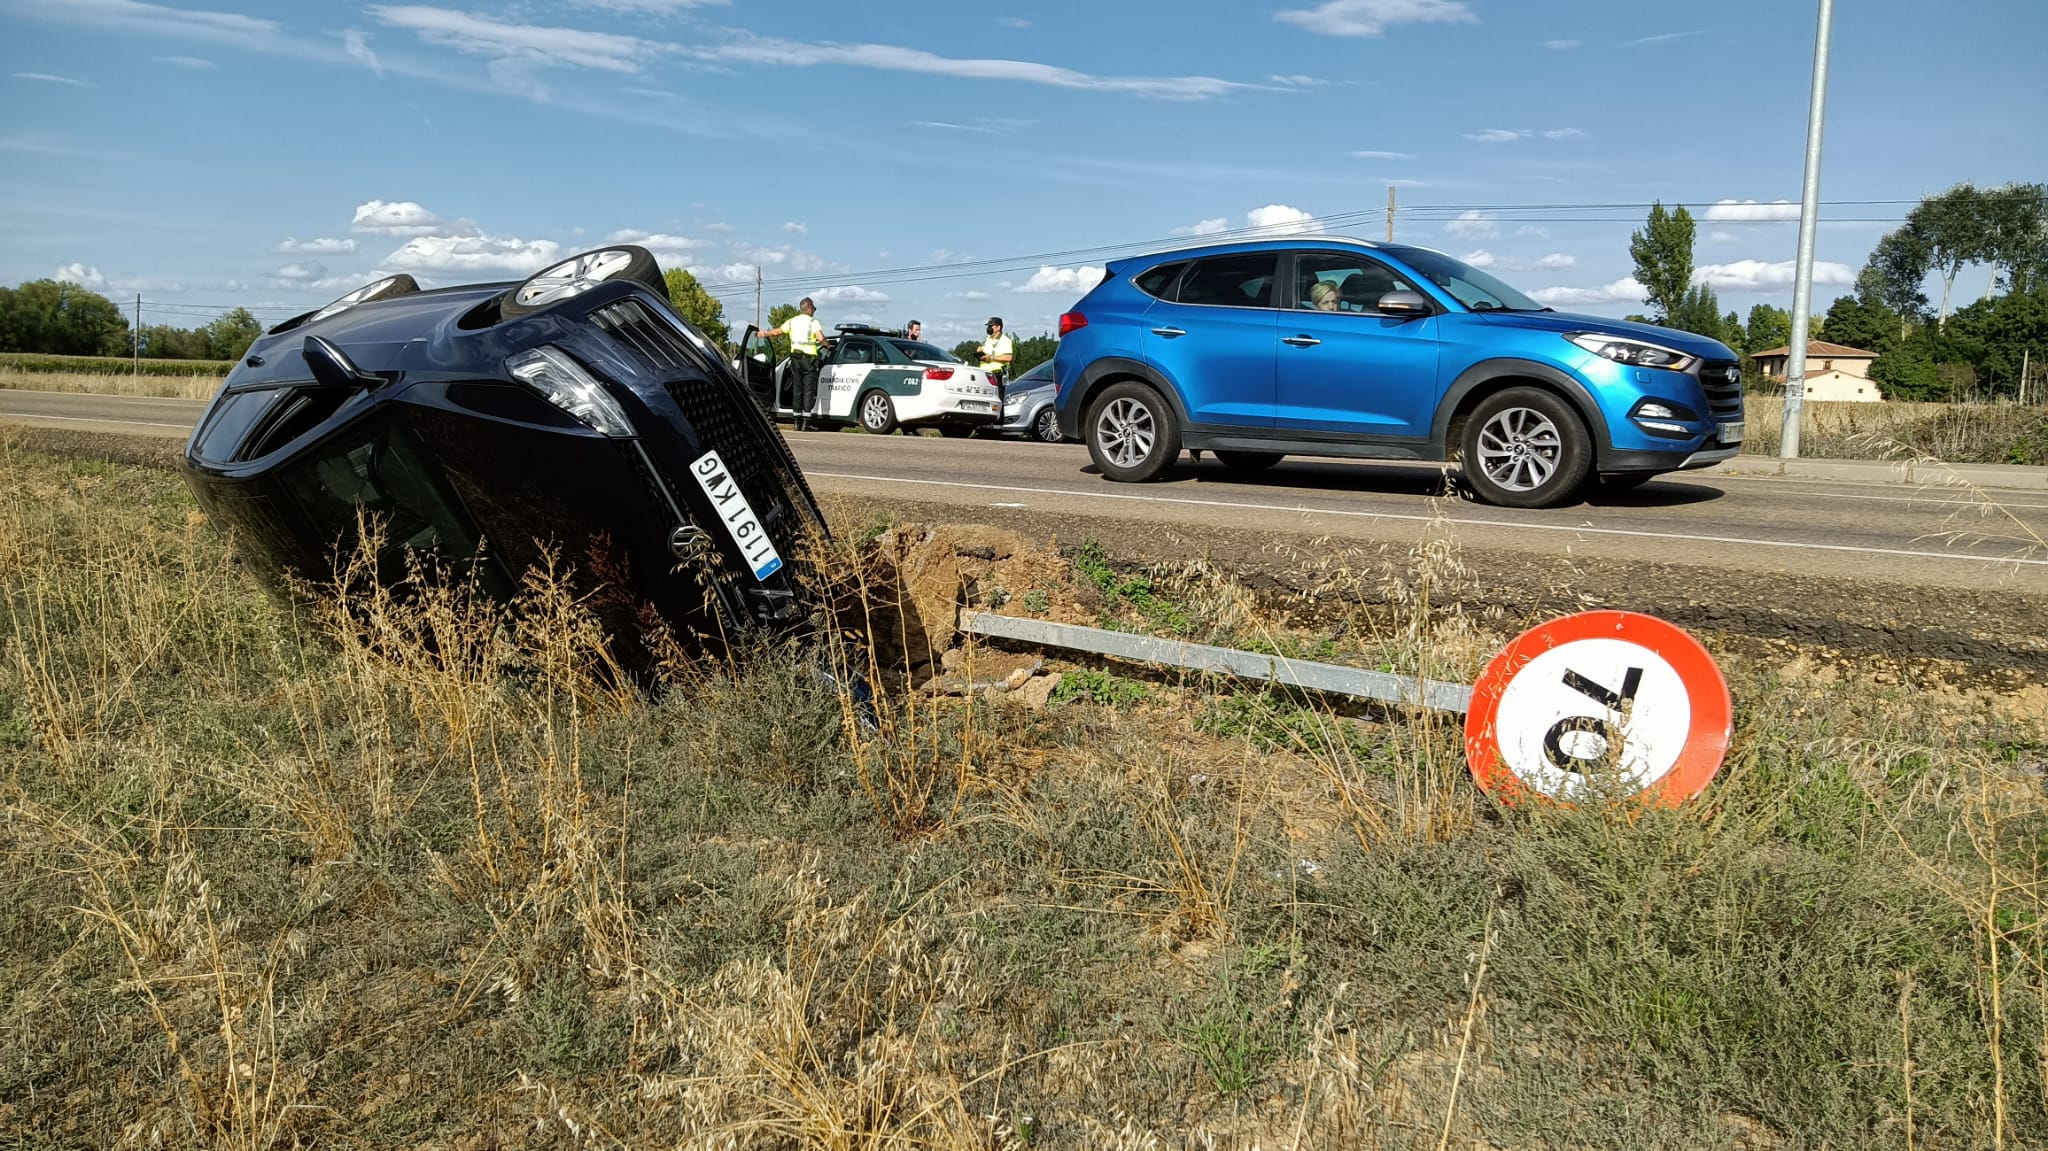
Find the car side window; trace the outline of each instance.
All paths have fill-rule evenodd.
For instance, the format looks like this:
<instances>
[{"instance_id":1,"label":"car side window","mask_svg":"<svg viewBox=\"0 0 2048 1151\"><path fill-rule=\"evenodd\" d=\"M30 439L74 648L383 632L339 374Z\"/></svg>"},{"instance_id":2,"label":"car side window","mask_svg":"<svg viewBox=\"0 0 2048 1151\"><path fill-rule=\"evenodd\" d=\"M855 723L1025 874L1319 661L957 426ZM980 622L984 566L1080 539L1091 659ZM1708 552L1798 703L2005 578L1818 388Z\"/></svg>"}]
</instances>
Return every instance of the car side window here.
<instances>
[{"instance_id":1,"label":"car side window","mask_svg":"<svg viewBox=\"0 0 2048 1151\"><path fill-rule=\"evenodd\" d=\"M1134 282L1139 289L1149 295L1163 299L1173 299L1172 292L1182 272L1187 267L1186 261L1164 264L1146 271L1135 278Z\"/></svg>"},{"instance_id":2,"label":"car side window","mask_svg":"<svg viewBox=\"0 0 2048 1151\"><path fill-rule=\"evenodd\" d=\"M1385 266L1352 252L1302 251L1295 255L1295 303L1298 308L1326 311L1357 312L1376 312L1381 295L1396 291L1416 291L1415 286Z\"/></svg>"},{"instance_id":3,"label":"car side window","mask_svg":"<svg viewBox=\"0 0 2048 1151\"><path fill-rule=\"evenodd\" d=\"M1217 256L1195 260L1189 265L1179 284L1178 302L1184 304L1247 307L1270 307L1276 278L1277 252L1256 252Z\"/></svg>"},{"instance_id":4,"label":"car side window","mask_svg":"<svg viewBox=\"0 0 2048 1151\"><path fill-rule=\"evenodd\" d=\"M868 340L854 339L846 342L837 359L839 363L861 364L872 363L875 359L873 347Z\"/></svg>"}]
</instances>

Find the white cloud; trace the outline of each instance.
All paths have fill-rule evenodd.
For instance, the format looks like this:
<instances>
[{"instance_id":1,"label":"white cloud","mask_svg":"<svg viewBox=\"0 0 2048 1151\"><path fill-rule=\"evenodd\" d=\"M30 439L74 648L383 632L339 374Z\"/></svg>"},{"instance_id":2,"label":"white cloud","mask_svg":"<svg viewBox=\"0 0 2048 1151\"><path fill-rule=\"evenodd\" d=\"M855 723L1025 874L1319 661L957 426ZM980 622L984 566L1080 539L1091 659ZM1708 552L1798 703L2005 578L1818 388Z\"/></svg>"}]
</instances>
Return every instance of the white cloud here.
<instances>
[{"instance_id":1,"label":"white cloud","mask_svg":"<svg viewBox=\"0 0 2048 1151\"><path fill-rule=\"evenodd\" d=\"M174 293L184 292L185 286L177 282L152 280L144 277L108 277L95 266L86 265L81 262L72 262L58 268L51 278L102 292L110 291L127 293L144 291Z\"/></svg>"},{"instance_id":2,"label":"white cloud","mask_svg":"<svg viewBox=\"0 0 2048 1151\"><path fill-rule=\"evenodd\" d=\"M629 13L657 13L711 6L726 6L731 0L570 0L575 6Z\"/></svg>"},{"instance_id":3,"label":"white cloud","mask_svg":"<svg viewBox=\"0 0 2048 1151\"><path fill-rule=\"evenodd\" d=\"M523 241L517 238L482 235L417 235L381 262L380 268L429 274L447 273L468 274L488 272L532 273L557 260L560 255L559 244L550 240Z\"/></svg>"},{"instance_id":4,"label":"white cloud","mask_svg":"<svg viewBox=\"0 0 2048 1151\"><path fill-rule=\"evenodd\" d=\"M624 73L638 73L654 58L668 51L671 46L630 36L568 28L509 23L454 10L415 5L372 5L368 11L385 24L413 31L425 41L466 53L537 65L580 67Z\"/></svg>"},{"instance_id":5,"label":"white cloud","mask_svg":"<svg viewBox=\"0 0 2048 1151\"><path fill-rule=\"evenodd\" d=\"M1469 253L1462 257L1463 262L1475 268L1485 269L1495 266L1497 259L1490 251L1482 248Z\"/></svg>"},{"instance_id":6,"label":"white cloud","mask_svg":"<svg viewBox=\"0 0 2048 1151\"><path fill-rule=\"evenodd\" d=\"M789 221L782 224L782 231L791 234L807 234L808 230L807 225L801 222L795 221Z\"/></svg>"},{"instance_id":7,"label":"white cloud","mask_svg":"<svg viewBox=\"0 0 2048 1151\"><path fill-rule=\"evenodd\" d=\"M389 202L373 199L356 207L351 225L353 231L397 235L425 235L439 230L443 225L441 218L418 203L409 201Z\"/></svg>"},{"instance_id":8,"label":"white cloud","mask_svg":"<svg viewBox=\"0 0 2048 1151\"><path fill-rule=\"evenodd\" d=\"M1572 306L1623 302L1640 303L1644 296L1644 287L1630 275L1598 287L1549 287L1526 293L1533 299L1542 304Z\"/></svg>"},{"instance_id":9,"label":"white cloud","mask_svg":"<svg viewBox=\"0 0 2048 1151\"><path fill-rule=\"evenodd\" d=\"M1800 215L1800 204L1782 200L1769 202L1723 199L1709 206L1701 216L1705 220L1723 222L1760 222L1797 220Z\"/></svg>"},{"instance_id":10,"label":"white cloud","mask_svg":"<svg viewBox=\"0 0 2048 1151\"><path fill-rule=\"evenodd\" d=\"M52 278L62 282L68 282L96 290L107 287L108 281L96 266L87 266L78 261L61 266L57 269Z\"/></svg>"},{"instance_id":11,"label":"white cloud","mask_svg":"<svg viewBox=\"0 0 2048 1151\"><path fill-rule=\"evenodd\" d=\"M1650 35L1623 42L1622 47L1630 47L1649 44L1669 42L1694 36L1699 35L1698 30Z\"/></svg>"},{"instance_id":12,"label":"white cloud","mask_svg":"<svg viewBox=\"0 0 2048 1151\"><path fill-rule=\"evenodd\" d=\"M983 301L992 298L989 292L978 290L966 290L946 293L947 298L969 301Z\"/></svg>"},{"instance_id":13,"label":"white cloud","mask_svg":"<svg viewBox=\"0 0 2048 1151\"><path fill-rule=\"evenodd\" d=\"M207 70L216 67L213 61L202 58L190 56L161 56L154 58L160 62L170 64L191 70Z\"/></svg>"},{"instance_id":14,"label":"white cloud","mask_svg":"<svg viewBox=\"0 0 2048 1151\"><path fill-rule=\"evenodd\" d=\"M1723 290L1749 292L1764 291L1794 284L1796 261L1767 262L1750 259L1703 266L1694 269L1691 282ZM1813 266L1813 282L1821 284L1849 284L1854 282L1856 272L1845 264L1817 260Z\"/></svg>"},{"instance_id":15,"label":"white cloud","mask_svg":"<svg viewBox=\"0 0 2048 1151\"><path fill-rule=\"evenodd\" d=\"M1742 238L1736 233L1724 230L1715 230L1708 235L1709 242L1723 243L1736 242Z\"/></svg>"},{"instance_id":16,"label":"white cloud","mask_svg":"<svg viewBox=\"0 0 2048 1151\"><path fill-rule=\"evenodd\" d=\"M1025 18L1012 16L997 18L996 22L1003 27L1015 30L1025 30L1033 27L1033 22Z\"/></svg>"},{"instance_id":17,"label":"white cloud","mask_svg":"<svg viewBox=\"0 0 2048 1151\"><path fill-rule=\"evenodd\" d=\"M319 280L327 275L327 266L316 260L308 260L284 265L270 273L273 279L290 282L301 283Z\"/></svg>"},{"instance_id":18,"label":"white cloud","mask_svg":"<svg viewBox=\"0 0 2048 1151\"><path fill-rule=\"evenodd\" d=\"M1303 74L1275 74L1268 78L1271 83L1284 87L1295 88L1317 88L1327 86L1330 81L1320 78Z\"/></svg>"},{"instance_id":19,"label":"white cloud","mask_svg":"<svg viewBox=\"0 0 2048 1151\"><path fill-rule=\"evenodd\" d=\"M58 75L34 72L14 72L12 77L19 79L86 88L93 88L98 86L79 79Z\"/></svg>"},{"instance_id":20,"label":"white cloud","mask_svg":"<svg viewBox=\"0 0 2048 1151\"><path fill-rule=\"evenodd\" d=\"M1480 210L1468 210L1446 223L1443 230L1450 235L1466 239L1494 239L1500 234L1496 217Z\"/></svg>"},{"instance_id":21,"label":"white cloud","mask_svg":"<svg viewBox=\"0 0 2048 1151\"><path fill-rule=\"evenodd\" d=\"M1556 39L1544 42L1544 47L1553 50L1568 50L1581 46L1581 41L1574 39Z\"/></svg>"},{"instance_id":22,"label":"white cloud","mask_svg":"<svg viewBox=\"0 0 2048 1151\"><path fill-rule=\"evenodd\" d=\"M683 268L689 265L694 251L704 246L704 241L679 235L649 232L633 229L621 229L606 235L606 242L634 244L646 248L664 268ZM753 272L749 271L745 278L751 280Z\"/></svg>"},{"instance_id":23,"label":"white cloud","mask_svg":"<svg viewBox=\"0 0 2048 1151\"><path fill-rule=\"evenodd\" d=\"M1274 20L1296 25L1320 35L1359 37L1379 37L1391 26L1406 23L1477 23L1478 19L1463 0L1327 0L1314 8L1283 10L1274 13Z\"/></svg>"},{"instance_id":24,"label":"white cloud","mask_svg":"<svg viewBox=\"0 0 2048 1151\"><path fill-rule=\"evenodd\" d=\"M753 36L742 36L720 43L682 49L700 60L805 67L827 64L973 79L1014 81L1071 89L1115 92L1166 100L1202 100L1258 86L1206 76L1153 77L1096 75L1038 62L998 58L966 58L947 56L895 45L851 43L811 43Z\"/></svg>"},{"instance_id":25,"label":"white cloud","mask_svg":"<svg viewBox=\"0 0 2048 1151\"><path fill-rule=\"evenodd\" d=\"M933 249L929 254L927 262L935 264L970 262L975 258L969 253L956 252L943 248Z\"/></svg>"},{"instance_id":26,"label":"white cloud","mask_svg":"<svg viewBox=\"0 0 2048 1151\"><path fill-rule=\"evenodd\" d=\"M367 38L360 30L351 28L344 31L342 35L344 49L349 56L365 64L380 79L383 75L381 64L373 51L368 47Z\"/></svg>"},{"instance_id":27,"label":"white cloud","mask_svg":"<svg viewBox=\"0 0 2048 1151\"><path fill-rule=\"evenodd\" d=\"M1104 272L1102 267L1084 266L1069 268L1042 266L1014 289L1018 292L1077 295L1093 288L1100 283Z\"/></svg>"},{"instance_id":28,"label":"white cloud","mask_svg":"<svg viewBox=\"0 0 2048 1151\"><path fill-rule=\"evenodd\" d=\"M1578 128L1565 127L1538 130L1524 129L1485 128L1476 132L1464 134L1464 138L1476 142L1488 144L1503 144L1531 138L1540 138L1554 141L1583 137L1588 133Z\"/></svg>"},{"instance_id":29,"label":"white cloud","mask_svg":"<svg viewBox=\"0 0 2048 1151\"><path fill-rule=\"evenodd\" d=\"M1366 159L1399 160L1413 160L1417 158L1415 154L1391 151L1369 150L1355 150L1348 153L1350 157Z\"/></svg>"},{"instance_id":30,"label":"white cloud","mask_svg":"<svg viewBox=\"0 0 2048 1151\"><path fill-rule=\"evenodd\" d=\"M885 292L856 285L837 285L811 291L807 293L817 304L838 303L886 303L892 298Z\"/></svg>"},{"instance_id":31,"label":"white cloud","mask_svg":"<svg viewBox=\"0 0 2048 1151\"><path fill-rule=\"evenodd\" d=\"M1562 253L1550 253L1541 257L1534 262L1533 267L1540 269L1553 270L1567 269L1575 266L1577 260L1573 256Z\"/></svg>"},{"instance_id":32,"label":"white cloud","mask_svg":"<svg viewBox=\"0 0 2048 1151\"><path fill-rule=\"evenodd\" d=\"M910 126L988 135L1011 135L1037 124L1038 120L1003 118L977 118L964 122L933 121L927 120L909 121Z\"/></svg>"},{"instance_id":33,"label":"white cloud","mask_svg":"<svg viewBox=\"0 0 2048 1151\"><path fill-rule=\"evenodd\" d=\"M1172 229L1169 235L1178 236L1203 236L1217 234L1227 230L1229 223L1227 217L1215 217L1201 220L1193 224Z\"/></svg>"},{"instance_id":34,"label":"white cloud","mask_svg":"<svg viewBox=\"0 0 2048 1151\"><path fill-rule=\"evenodd\" d=\"M1517 228L1515 235L1540 238L1549 238L1549 231L1539 226L1526 224Z\"/></svg>"},{"instance_id":35,"label":"white cloud","mask_svg":"<svg viewBox=\"0 0 2048 1151\"><path fill-rule=\"evenodd\" d=\"M301 254L324 255L354 253L357 249L357 242L351 238L316 238L302 241L289 236L274 247L273 251L283 254Z\"/></svg>"},{"instance_id":36,"label":"white cloud","mask_svg":"<svg viewBox=\"0 0 2048 1151\"><path fill-rule=\"evenodd\" d=\"M1320 231L1312 213L1287 205L1276 203L1253 209L1246 214L1246 225L1248 229L1296 232L1309 232Z\"/></svg>"}]
</instances>

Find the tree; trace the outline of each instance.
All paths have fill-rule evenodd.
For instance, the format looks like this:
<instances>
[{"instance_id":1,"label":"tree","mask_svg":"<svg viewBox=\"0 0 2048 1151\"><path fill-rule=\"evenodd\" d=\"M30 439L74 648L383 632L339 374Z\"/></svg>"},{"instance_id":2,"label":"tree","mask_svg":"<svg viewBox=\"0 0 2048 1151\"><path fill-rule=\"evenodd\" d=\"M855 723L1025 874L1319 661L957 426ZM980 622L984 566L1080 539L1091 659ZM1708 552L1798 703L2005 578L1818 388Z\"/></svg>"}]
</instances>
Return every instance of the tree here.
<instances>
[{"instance_id":1,"label":"tree","mask_svg":"<svg viewBox=\"0 0 2048 1151\"><path fill-rule=\"evenodd\" d=\"M1909 340L1879 356L1871 365L1870 378L1879 385L1885 397L1892 400L1936 400L1946 398L1946 386L1924 340Z\"/></svg>"},{"instance_id":2,"label":"tree","mask_svg":"<svg viewBox=\"0 0 2048 1151\"><path fill-rule=\"evenodd\" d=\"M2009 293L2024 294L2048 281L2048 187L2041 184L2009 184L1983 192L1981 202L1985 218L1986 248L1983 258L1997 269Z\"/></svg>"},{"instance_id":3,"label":"tree","mask_svg":"<svg viewBox=\"0 0 2048 1151\"><path fill-rule=\"evenodd\" d=\"M1695 231L1694 220L1683 205L1668 214L1659 200L1653 204L1645 229L1631 234L1630 252L1635 264L1635 278L1645 289L1644 301L1656 311L1660 323L1666 322L1680 308L1691 285Z\"/></svg>"},{"instance_id":4,"label":"tree","mask_svg":"<svg viewBox=\"0 0 2048 1151\"><path fill-rule=\"evenodd\" d=\"M1906 227L1922 236L1927 245L1931 268L1942 278L1943 290L1937 316L1938 323L1945 324L1955 278L1964 265L1986 259L1990 253L1992 240L1983 193L1966 181L1936 196L1926 198L1909 213Z\"/></svg>"},{"instance_id":5,"label":"tree","mask_svg":"<svg viewBox=\"0 0 2048 1151\"><path fill-rule=\"evenodd\" d=\"M722 303L705 289L693 274L684 269L672 268L663 273L670 304L679 315L715 344L723 346L729 337L729 326L724 317Z\"/></svg>"},{"instance_id":6,"label":"tree","mask_svg":"<svg viewBox=\"0 0 2048 1151\"><path fill-rule=\"evenodd\" d=\"M206 326L205 331L208 358L223 360L239 360L249 347L263 332L263 326L246 309L238 307L217 318Z\"/></svg>"},{"instance_id":7,"label":"tree","mask_svg":"<svg viewBox=\"0 0 2048 1151\"><path fill-rule=\"evenodd\" d=\"M101 295L72 283L46 279L23 283L15 289L0 289L0 350L67 355L99 355L113 348L126 348L128 325L117 306Z\"/></svg>"},{"instance_id":8,"label":"tree","mask_svg":"<svg viewBox=\"0 0 2048 1151\"><path fill-rule=\"evenodd\" d=\"M1747 354L1754 355L1761 351L1789 345L1791 330L1791 316L1786 309L1760 303L1752 306L1745 326L1743 349Z\"/></svg>"},{"instance_id":9,"label":"tree","mask_svg":"<svg viewBox=\"0 0 2048 1151\"><path fill-rule=\"evenodd\" d=\"M1900 342L1894 334L1894 317L1883 306L1857 296L1843 296L1837 298L1829 309L1815 338L1882 354Z\"/></svg>"},{"instance_id":10,"label":"tree","mask_svg":"<svg viewBox=\"0 0 2048 1151\"><path fill-rule=\"evenodd\" d=\"M1861 298L1880 304L1899 318L1899 338L1904 339L1910 332L1912 321L1924 313L1928 302L1922 287L1932 261L1932 245L1924 233L1910 226L1896 229L1882 237L1871 253L1856 280L1857 293Z\"/></svg>"},{"instance_id":11,"label":"tree","mask_svg":"<svg viewBox=\"0 0 2048 1151\"><path fill-rule=\"evenodd\" d=\"M2038 290L1984 298L1956 311L1937 346L1935 358L1944 364L1966 362L1973 368L1976 384L1992 395L2017 396L2023 364L2030 370L2048 357L2048 285Z\"/></svg>"},{"instance_id":12,"label":"tree","mask_svg":"<svg viewBox=\"0 0 2048 1151\"><path fill-rule=\"evenodd\" d=\"M790 319L799 314L800 308L794 304L785 303L771 306L767 316L768 331L779 328ZM790 351L791 343L787 336L770 337L771 358L776 361L786 358Z\"/></svg>"},{"instance_id":13,"label":"tree","mask_svg":"<svg viewBox=\"0 0 2048 1151\"><path fill-rule=\"evenodd\" d=\"M974 363L979 361L980 355L980 343L971 339L962 341L949 350L958 359L964 362Z\"/></svg>"},{"instance_id":14,"label":"tree","mask_svg":"<svg viewBox=\"0 0 2048 1151\"><path fill-rule=\"evenodd\" d=\"M1015 379L1039 364L1052 359L1057 349L1057 339L1048 335L1041 335L1016 341L1013 350L1013 360L1005 375L1006 379Z\"/></svg>"},{"instance_id":15,"label":"tree","mask_svg":"<svg viewBox=\"0 0 2048 1151\"><path fill-rule=\"evenodd\" d=\"M1687 288L1678 299L1677 304L1661 322L1665 326L1717 339L1725 335L1717 295L1709 285L1699 284Z\"/></svg>"}]
</instances>

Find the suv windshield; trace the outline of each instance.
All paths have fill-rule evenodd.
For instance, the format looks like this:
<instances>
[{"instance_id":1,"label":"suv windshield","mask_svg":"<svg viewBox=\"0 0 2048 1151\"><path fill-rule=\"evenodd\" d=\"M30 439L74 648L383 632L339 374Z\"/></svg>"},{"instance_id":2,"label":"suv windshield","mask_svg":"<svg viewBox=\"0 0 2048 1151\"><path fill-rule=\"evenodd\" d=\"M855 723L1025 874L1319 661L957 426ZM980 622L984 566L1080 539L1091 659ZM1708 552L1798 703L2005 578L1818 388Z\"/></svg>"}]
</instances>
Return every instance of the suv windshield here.
<instances>
[{"instance_id":1,"label":"suv windshield","mask_svg":"<svg viewBox=\"0 0 2048 1151\"><path fill-rule=\"evenodd\" d=\"M1400 259L1415 271L1473 311L1540 311L1549 309L1492 276L1448 255L1422 248L1390 247L1381 249Z\"/></svg>"}]
</instances>

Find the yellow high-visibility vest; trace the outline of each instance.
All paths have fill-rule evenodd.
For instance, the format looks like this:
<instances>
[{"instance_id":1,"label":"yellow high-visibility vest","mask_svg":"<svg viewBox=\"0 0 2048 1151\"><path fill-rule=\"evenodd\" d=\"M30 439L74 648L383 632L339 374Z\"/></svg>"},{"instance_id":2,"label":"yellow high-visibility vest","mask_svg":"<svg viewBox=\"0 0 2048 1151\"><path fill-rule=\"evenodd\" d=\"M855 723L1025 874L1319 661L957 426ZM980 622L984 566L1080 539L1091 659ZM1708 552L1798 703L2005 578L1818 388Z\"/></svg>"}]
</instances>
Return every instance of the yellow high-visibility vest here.
<instances>
[{"instance_id":1,"label":"yellow high-visibility vest","mask_svg":"<svg viewBox=\"0 0 2048 1151\"><path fill-rule=\"evenodd\" d=\"M998 356L1014 354L1013 340L1005 334L985 340L980 347L981 362L978 366L985 371L1007 371L1010 363L994 359Z\"/></svg>"},{"instance_id":2,"label":"yellow high-visibility vest","mask_svg":"<svg viewBox=\"0 0 2048 1151\"><path fill-rule=\"evenodd\" d=\"M797 353L813 356L818 355L823 332L822 325L813 317L800 312L783 325L784 331L791 341L792 350Z\"/></svg>"}]
</instances>

